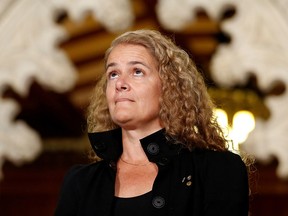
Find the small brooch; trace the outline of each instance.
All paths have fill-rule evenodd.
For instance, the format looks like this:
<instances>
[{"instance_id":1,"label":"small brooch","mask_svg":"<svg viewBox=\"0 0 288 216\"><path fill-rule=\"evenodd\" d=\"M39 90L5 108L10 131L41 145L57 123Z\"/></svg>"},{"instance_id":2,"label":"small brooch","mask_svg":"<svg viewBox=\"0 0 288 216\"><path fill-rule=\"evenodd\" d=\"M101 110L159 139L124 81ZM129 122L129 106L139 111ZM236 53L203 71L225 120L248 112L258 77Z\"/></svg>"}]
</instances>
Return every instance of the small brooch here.
<instances>
[{"instance_id":1,"label":"small brooch","mask_svg":"<svg viewBox=\"0 0 288 216\"><path fill-rule=\"evenodd\" d=\"M188 187L192 185L192 181L190 180L192 180L192 176L190 175L186 176L188 177L183 177L182 182L183 183L187 184L186 185L187 187L188 185Z\"/></svg>"}]
</instances>

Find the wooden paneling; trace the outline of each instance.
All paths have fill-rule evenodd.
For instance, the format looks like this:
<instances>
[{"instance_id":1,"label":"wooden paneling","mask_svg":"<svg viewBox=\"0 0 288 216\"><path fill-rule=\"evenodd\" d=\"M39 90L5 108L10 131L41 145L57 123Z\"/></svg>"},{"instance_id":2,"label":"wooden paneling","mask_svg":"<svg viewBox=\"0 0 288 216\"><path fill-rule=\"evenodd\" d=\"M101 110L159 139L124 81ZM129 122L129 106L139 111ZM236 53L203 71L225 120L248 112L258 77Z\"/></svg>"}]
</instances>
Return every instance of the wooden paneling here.
<instances>
[{"instance_id":1,"label":"wooden paneling","mask_svg":"<svg viewBox=\"0 0 288 216\"><path fill-rule=\"evenodd\" d=\"M18 215L29 216L52 216L57 202L63 178L68 169L74 164L87 162L84 152L83 154L71 152L65 152L59 153L44 153L33 163L18 167L11 164L5 164L4 169L4 178L0 183L0 216L14 216Z\"/></svg>"},{"instance_id":2,"label":"wooden paneling","mask_svg":"<svg viewBox=\"0 0 288 216\"><path fill-rule=\"evenodd\" d=\"M288 216L288 180L283 180L279 179L276 175L276 171L277 163L273 162L270 164L265 165L261 164L256 164L256 171L253 179L252 180L252 185L251 208L251 216Z\"/></svg>"}]
</instances>

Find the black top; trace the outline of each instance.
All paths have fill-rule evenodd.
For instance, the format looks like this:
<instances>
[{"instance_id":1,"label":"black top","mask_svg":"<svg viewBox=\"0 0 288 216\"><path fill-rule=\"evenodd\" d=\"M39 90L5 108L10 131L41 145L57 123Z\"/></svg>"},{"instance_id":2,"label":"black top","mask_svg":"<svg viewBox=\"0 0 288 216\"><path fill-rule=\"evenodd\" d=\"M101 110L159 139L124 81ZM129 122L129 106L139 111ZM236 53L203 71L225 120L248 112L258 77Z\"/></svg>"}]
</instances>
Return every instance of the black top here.
<instances>
[{"instance_id":1,"label":"black top","mask_svg":"<svg viewBox=\"0 0 288 216\"><path fill-rule=\"evenodd\" d=\"M134 215L141 216L147 216L151 215L151 209L152 207L150 203L151 203L152 191L149 192L139 196L126 198L118 197L114 197L113 210L113 216L124 216L122 215L129 216L136 216Z\"/></svg>"},{"instance_id":2,"label":"black top","mask_svg":"<svg viewBox=\"0 0 288 216\"><path fill-rule=\"evenodd\" d=\"M151 213L145 215L155 216L247 216L249 205L249 190L247 172L246 167L240 156L228 151L216 151L196 148L191 151L171 142L167 140L164 131L161 130L140 140L143 149L149 160L157 165L158 169L158 173L153 184L149 205ZM64 181L56 210L55 211L55 216L112 216L114 208L125 208L124 204L118 203L118 207L113 204L115 191L116 167L117 161L122 152L122 146L121 129L112 131L90 134L89 135L92 146L96 152L103 160L96 163L74 166L67 174ZM143 210L139 210L136 216Z\"/></svg>"}]
</instances>

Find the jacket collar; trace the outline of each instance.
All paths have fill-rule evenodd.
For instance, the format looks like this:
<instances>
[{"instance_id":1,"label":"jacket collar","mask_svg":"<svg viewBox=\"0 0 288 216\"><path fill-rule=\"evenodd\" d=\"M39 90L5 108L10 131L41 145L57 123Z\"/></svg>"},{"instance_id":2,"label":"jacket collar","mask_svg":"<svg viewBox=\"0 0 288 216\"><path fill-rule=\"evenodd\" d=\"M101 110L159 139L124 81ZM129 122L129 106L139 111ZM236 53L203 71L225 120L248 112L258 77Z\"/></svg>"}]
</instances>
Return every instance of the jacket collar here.
<instances>
[{"instance_id":1,"label":"jacket collar","mask_svg":"<svg viewBox=\"0 0 288 216\"><path fill-rule=\"evenodd\" d=\"M162 129L140 140L141 145L149 160L150 161L158 164L163 166L169 163L172 157L178 154L181 149L181 145L177 144L173 144L171 141L166 138L164 129ZM117 161L122 153L123 149L122 148L122 136L120 128L114 130L102 132L88 133L89 140L94 151L100 158L109 162L117 162Z\"/></svg>"}]
</instances>

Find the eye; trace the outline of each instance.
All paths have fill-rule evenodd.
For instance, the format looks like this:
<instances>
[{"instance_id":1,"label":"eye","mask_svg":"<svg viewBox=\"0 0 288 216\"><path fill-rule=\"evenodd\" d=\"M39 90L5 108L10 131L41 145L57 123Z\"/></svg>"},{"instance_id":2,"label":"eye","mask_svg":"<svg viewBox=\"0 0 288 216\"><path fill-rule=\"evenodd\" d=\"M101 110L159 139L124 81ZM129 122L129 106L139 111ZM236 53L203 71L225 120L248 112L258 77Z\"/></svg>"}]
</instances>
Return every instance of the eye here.
<instances>
[{"instance_id":1,"label":"eye","mask_svg":"<svg viewBox=\"0 0 288 216\"><path fill-rule=\"evenodd\" d=\"M143 70L138 68L135 68L134 71L134 75L137 76L143 76L144 74Z\"/></svg>"},{"instance_id":2,"label":"eye","mask_svg":"<svg viewBox=\"0 0 288 216\"><path fill-rule=\"evenodd\" d=\"M114 79L118 77L120 75L115 71L110 71L112 72L108 72L108 78L110 79Z\"/></svg>"}]
</instances>

